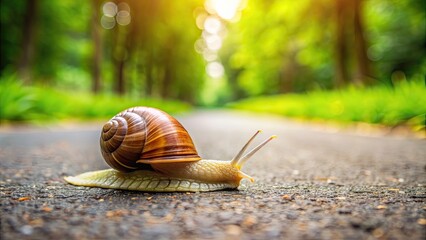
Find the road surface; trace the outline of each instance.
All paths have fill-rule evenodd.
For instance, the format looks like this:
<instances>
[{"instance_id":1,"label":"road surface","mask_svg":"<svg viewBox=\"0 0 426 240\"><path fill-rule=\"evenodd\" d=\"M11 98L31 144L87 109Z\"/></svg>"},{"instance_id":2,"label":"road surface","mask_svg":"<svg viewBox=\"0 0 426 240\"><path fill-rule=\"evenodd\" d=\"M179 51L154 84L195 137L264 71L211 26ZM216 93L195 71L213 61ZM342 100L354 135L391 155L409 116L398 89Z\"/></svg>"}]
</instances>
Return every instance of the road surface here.
<instances>
[{"instance_id":1,"label":"road surface","mask_svg":"<svg viewBox=\"0 0 426 240\"><path fill-rule=\"evenodd\" d=\"M244 172L255 178L255 183L244 182L238 191L223 191L203 193L147 193L71 186L63 180L63 176L74 175L87 171L107 168L100 155L98 144L100 124L69 127L60 126L17 129L3 129L0 134L1 239L426 239L426 140L391 136L372 135L366 136L348 131L323 130L308 124L295 123L281 118L223 111L201 111L178 117L190 133L201 156L210 159L231 159L254 132L259 129L264 129L256 143L275 133L278 137L253 157L244 167Z\"/></svg>"}]
</instances>

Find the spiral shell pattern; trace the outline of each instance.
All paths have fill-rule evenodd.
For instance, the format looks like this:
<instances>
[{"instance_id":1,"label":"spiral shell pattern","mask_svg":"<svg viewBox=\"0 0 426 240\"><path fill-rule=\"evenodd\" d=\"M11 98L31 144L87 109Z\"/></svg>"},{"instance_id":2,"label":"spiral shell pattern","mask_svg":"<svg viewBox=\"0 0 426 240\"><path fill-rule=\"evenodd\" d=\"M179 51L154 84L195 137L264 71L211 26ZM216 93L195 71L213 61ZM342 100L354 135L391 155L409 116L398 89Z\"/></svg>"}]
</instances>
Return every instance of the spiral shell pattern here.
<instances>
[{"instance_id":1,"label":"spiral shell pattern","mask_svg":"<svg viewBox=\"0 0 426 240\"><path fill-rule=\"evenodd\" d=\"M185 128L173 117L162 111L154 108L146 107L135 107L123 111L115 116L103 126L100 140L101 152L106 162L113 168L123 172L127 172L147 168L146 164L155 163L165 163L187 161L196 161L201 160L196 150L192 140Z\"/></svg>"}]
</instances>

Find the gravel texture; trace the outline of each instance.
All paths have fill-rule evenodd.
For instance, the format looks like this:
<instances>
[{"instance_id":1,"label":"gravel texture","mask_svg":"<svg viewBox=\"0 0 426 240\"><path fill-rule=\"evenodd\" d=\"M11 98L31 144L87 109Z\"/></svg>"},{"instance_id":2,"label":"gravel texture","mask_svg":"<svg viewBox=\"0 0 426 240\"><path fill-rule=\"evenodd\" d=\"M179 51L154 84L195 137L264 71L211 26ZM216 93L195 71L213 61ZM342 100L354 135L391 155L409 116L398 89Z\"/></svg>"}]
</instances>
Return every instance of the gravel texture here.
<instances>
[{"instance_id":1,"label":"gravel texture","mask_svg":"<svg viewBox=\"0 0 426 240\"><path fill-rule=\"evenodd\" d=\"M231 159L257 129L264 129L256 143L275 133L278 137L253 157L243 168L244 172L255 178L256 183L243 182L238 191L223 191L203 193L148 193L72 186L64 182L63 177L88 171L108 168L100 156L98 142L101 125L66 128L59 126L53 127L17 129L11 128L0 131L0 169L1 239L426 239L426 140L382 135L367 135L334 129L324 129L269 116L257 116L240 113L217 111L206 111L178 117L191 135L201 156L210 159Z\"/></svg>"}]
</instances>

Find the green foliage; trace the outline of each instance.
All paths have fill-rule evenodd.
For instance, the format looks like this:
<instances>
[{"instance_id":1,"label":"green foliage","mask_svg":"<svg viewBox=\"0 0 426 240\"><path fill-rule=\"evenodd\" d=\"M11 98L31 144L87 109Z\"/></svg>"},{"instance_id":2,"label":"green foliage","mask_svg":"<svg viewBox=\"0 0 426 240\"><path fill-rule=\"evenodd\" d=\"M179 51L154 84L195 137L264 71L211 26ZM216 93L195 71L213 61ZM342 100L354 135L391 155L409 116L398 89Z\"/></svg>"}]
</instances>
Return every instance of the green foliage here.
<instances>
[{"instance_id":1,"label":"green foliage","mask_svg":"<svg viewBox=\"0 0 426 240\"><path fill-rule=\"evenodd\" d=\"M199 1L193 0L182 3L164 0L152 1L120 1L115 3L128 4L131 17L130 24L125 26L117 24L111 29L106 29L101 26L103 4L108 1L75 1L71 0L55 1L2 1L0 10L1 36L1 53L0 76L6 72L18 72L20 77L24 78L23 69L30 75L30 79L23 79L26 83L47 85L60 88L65 88L75 91L87 91L92 90L94 66L100 66L100 91L106 94L117 91L118 72L123 71L125 94L132 97L178 99L193 103L197 101L204 79L204 68L202 59L193 49L194 42L199 36L200 32L195 25L193 11L196 7L202 5ZM31 2L36 2L34 9L35 14L27 14ZM30 29L26 28L26 21L33 23ZM25 41L28 35L32 36L31 41ZM95 52L95 46L99 46L99 52ZM26 55L28 61L22 61Z\"/></svg>"},{"instance_id":2,"label":"green foliage","mask_svg":"<svg viewBox=\"0 0 426 240\"><path fill-rule=\"evenodd\" d=\"M28 119L33 117L34 98L31 94L31 90L27 88L23 88L22 84L16 82L16 78L12 75L4 77L0 80L0 120L20 121Z\"/></svg>"},{"instance_id":3,"label":"green foliage","mask_svg":"<svg viewBox=\"0 0 426 240\"><path fill-rule=\"evenodd\" d=\"M60 72L65 71L62 69L79 68L86 71L88 58L86 51L90 42L90 30L87 25L91 17L89 0L81 2L70 0L64 0L62 1L39 1L38 11L37 28L33 30L36 31L37 41L35 47L36 51L34 62L34 73L36 82L41 82L58 85L62 84ZM90 79L86 78L86 81Z\"/></svg>"},{"instance_id":4,"label":"green foliage","mask_svg":"<svg viewBox=\"0 0 426 240\"><path fill-rule=\"evenodd\" d=\"M384 85L370 88L358 88L352 87L339 91L316 91L303 94L288 94L265 97L252 98L229 104L230 108L260 112L273 113L290 117L312 119L332 120L344 122L364 122L382 124L392 126L406 123L410 125L420 126L424 125L424 119L426 112L426 101L426 90L422 81L419 79L415 81L404 81L397 84L394 88L389 86Z\"/></svg>"},{"instance_id":5,"label":"green foliage","mask_svg":"<svg viewBox=\"0 0 426 240\"><path fill-rule=\"evenodd\" d=\"M254 1L249 1L240 21L231 28L232 34L225 41L225 48L221 56L227 63L227 74L235 77L239 89L243 90L245 96L255 96L267 94L276 94L291 91L298 92L318 87L327 88L331 86L333 66L333 40L331 19L333 14L331 8L333 4L330 0L312 1L300 1Z\"/></svg>"},{"instance_id":6,"label":"green foliage","mask_svg":"<svg viewBox=\"0 0 426 240\"><path fill-rule=\"evenodd\" d=\"M391 93L402 98L402 90L415 83L399 83L426 72L425 23L426 2L421 0L306 0L292 1L272 0L242 0L243 9L240 16L231 21L220 19L221 27L219 34L223 40L216 60L224 65L226 75L220 79L209 79L205 71L205 61L194 50L194 43L201 37L205 22L201 22L200 13L221 16L208 11L206 1L190 0L185 1L155 0L133 1L129 0L111 1L119 4L127 4L131 20L127 26L117 24L111 29L102 27L103 5L106 1L79 1L67 0L57 1L21 0L11 1L1 0L0 17L0 34L1 118L11 121L52 118L59 119L70 117L100 117L113 114L127 106L143 104L163 106L165 102L134 99L174 99L205 106L222 106L238 99L284 93L309 93L267 97L278 100L268 105L269 111L292 116L350 121L365 121L392 125L411 118L416 114L410 100L416 96L407 96L402 104L391 99ZM343 91L323 92L338 87L339 79L343 79L344 85L355 84L367 86L384 85L361 91L357 88L349 88ZM10 72L16 72L26 85L21 85L14 77L10 77ZM127 98L117 98L112 92L123 94ZM100 95L93 96L87 93L91 90ZM171 110L178 106L183 105L171 103ZM116 23L116 14L109 19ZM307 97L313 102L304 102ZM283 107L281 98L286 99Z\"/></svg>"},{"instance_id":7,"label":"green foliage","mask_svg":"<svg viewBox=\"0 0 426 240\"><path fill-rule=\"evenodd\" d=\"M173 114L190 110L190 105L175 101L165 101L153 99L136 99L120 97L113 95L93 95L89 93L81 92L73 92L37 86L28 87L23 85L13 77L2 77L0 80L0 122L11 121L52 121L64 119L106 119L129 107L138 106L149 106L158 108Z\"/></svg>"},{"instance_id":8,"label":"green foliage","mask_svg":"<svg viewBox=\"0 0 426 240\"><path fill-rule=\"evenodd\" d=\"M384 81L389 81L392 73L396 70L403 71L409 77L417 73L421 66L422 62L426 61L425 34L426 24L425 17L426 2L421 0L409 0L405 1L393 0L380 1L368 0L365 6L366 32L369 42L368 56L373 61L378 78Z\"/></svg>"},{"instance_id":9,"label":"green foliage","mask_svg":"<svg viewBox=\"0 0 426 240\"><path fill-rule=\"evenodd\" d=\"M272 0L270 1L248 1L239 22L230 26L230 32L224 42L224 47L221 52L221 58L225 65L231 89L235 94L242 92L236 98L292 92L303 92L318 89L335 89L336 70L338 65L336 55L338 45L336 27L336 3L343 2L338 0L311 0L289 1ZM401 71L409 78L418 73L422 63L426 61L426 48L424 48L426 23L425 18L425 1L413 0L402 1L396 0L361 0L361 17L368 59L366 65L370 66L371 77L374 83L390 83L392 72ZM356 32L345 32L349 46L345 53L348 65L344 70L349 72L352 78L357 78L355 70L358 65L355 51L359 51L353 42ZM347 0L344 5L354 4L355 0ZM351 14L345 14L346 18L352 23Z\"/></svg>"}]
</instances>

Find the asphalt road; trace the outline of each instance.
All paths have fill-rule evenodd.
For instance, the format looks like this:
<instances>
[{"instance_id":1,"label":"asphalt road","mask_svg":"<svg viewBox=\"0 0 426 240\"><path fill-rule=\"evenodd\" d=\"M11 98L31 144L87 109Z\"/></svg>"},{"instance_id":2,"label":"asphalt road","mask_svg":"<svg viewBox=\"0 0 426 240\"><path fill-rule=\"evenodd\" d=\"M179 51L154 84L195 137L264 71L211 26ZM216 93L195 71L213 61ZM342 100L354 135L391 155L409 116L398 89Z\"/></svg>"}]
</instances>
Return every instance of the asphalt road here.
<instances>
[{"instance_id":1,"label":"asphalt road","mask_svg":"<svg viewBox=\"0 0 426 240\"><path fill-rule=\"evenodd\" d=\"M146 193L72 186L64 182L63 177L88 171L107 168L99 153L98 140L101 126L97 124L68 127L61 126L18 129L4 129L0 131L0 163L1 239L426 239L426 140L393 136L371 135L367 136L349 131L326 130L273 117L218 111L206 111L178 117L191 134L201 157L213 159L231 159L251 135L258 129L264 130L256 143L273 134L279 136L245 165L243 171L257 179L255 183L244 182L238 191L223 191L203 193Z\"/></svg>"}]
</instances>

